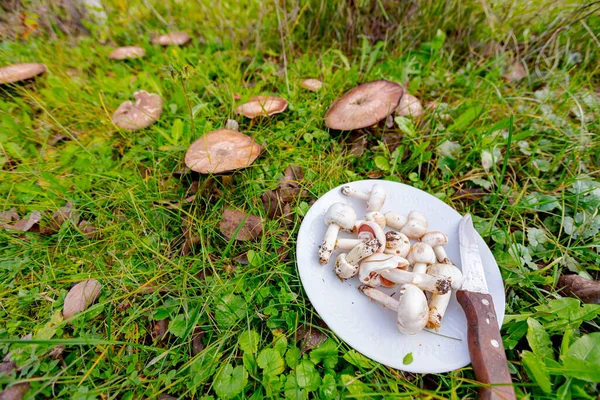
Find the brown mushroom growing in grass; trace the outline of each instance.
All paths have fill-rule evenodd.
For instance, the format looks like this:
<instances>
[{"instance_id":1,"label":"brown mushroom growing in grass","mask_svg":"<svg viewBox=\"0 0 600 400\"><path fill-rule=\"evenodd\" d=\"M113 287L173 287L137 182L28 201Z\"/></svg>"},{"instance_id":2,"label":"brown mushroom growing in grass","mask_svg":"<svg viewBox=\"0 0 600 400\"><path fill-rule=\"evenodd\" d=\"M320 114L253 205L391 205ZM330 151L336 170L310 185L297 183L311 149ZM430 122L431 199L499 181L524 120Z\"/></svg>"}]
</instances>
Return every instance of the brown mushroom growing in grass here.
<instances>
[{"instance_id":1,"label":"brown mushroom growing in grass","mask_svg":"<svg viewBox=\"0 0 600 400\"><path fill-rule=\"evenodd\" d=\"M311 78L307 79L305 79L300 82L300 86L310 91L316 92L320 90L323 86L323 82L317 79Z\"/></svg>"},{"instance_id":2,"label":"brown mushroom growing in grass","mask_svg":"<svg viewBox=\"0 0 600 400\"><path fill-rule=\"evenodd\" d=\"M30 79L45 72L47 69L45 65L40 63L25 63L23 64L18 64L8 65L0 68L0 85L13 83Z\"/></svg>"},{"instance_id":3,"label":"brown mushroom growing in grass","mask_svg":"<svg viewBox=\"0 0 600 400\"><path fill-rule=\"evenodd\" d=\"M113 50L108 56L110 59L119 60L130 59L134 59L142 57L146 55L144 48L137 46L123 46L125 47L120 47Z\"/></svg>"},{"instance_id":4,"label":"brown mushroom growing in grass","mask_svg":"<svg viewBox=\"0 0 600 400\"><path fill-rule=\"evenodd\" d=\"M251 165L260 154L263 149L260 145L256 144L253 139L248 136L236 131L225 129L220 129L208 133L192 143L185 156L185 163L192 170L204 174L213 174L245 168Z\"/></svg>"},{"instance_id":5,"label":"brown mushroom growing in grass","mask_svg":"<svg viewBox=\"0 0 600 400\"><path fill-rule=\"evenodd\" d=\"M157 94L149 93L144 90L141 90L134 93L135 103L128 100L121 104L114 113L112 119L114 124L124 129L132 131L146 128L155 123L160 117L163 111L163 99Z\"/></svg>"},{"instance_id":6,"label":"brown mushroom growing in grass","mask_svg":"<svg viewBox=\"0 0 600 400\"><path fill-rule=\"evenodd\" d=\"M261 116L269 116L284 112L288 106L288 102L283 98L271 96L255 96L247 102L239 106L235 110L237 114L241 114L251 119Z\"/></svg>"},{"instance_id":7,"label":"brown mushroom growing in grass","mask_svg":"<svg viewBox=\"0 0 600 400\"><path fill-rule=\"evenodd\" d=\"M152 43L156 45L160 45L165 46L173 45L180 46L186 44L191 41L191 37L187 33L183 32L172 32L170 33L161 35L156 37L152 39Z\"/></svg>"},{"instance_id":8,"label":"brown mushroom growing in grass","mask_svg":"<svg viewBox=\"0 0 600 400\"><path fill-rule=\"evenodd\" d=\"M352 89L336 100L325 114L325 125L332 129L347 131L373 126L385 119L397 109L404 91L402 87L396 83L383 80L379 80L362 84Z\"/></svg>"},{"instance_id":9,"label":"brown mushroom growing in grass","mask_svg":"<svg viewBox=\"0 0 600 400\"><path fill-rule=\"evenodd\" d=\"M424 111L420 101L414 96L410 94L405 92L401 99L398 107L395 112L396 115L400 116L415 117L419 117L423 115Z\"/></svg>"}]
</instances>

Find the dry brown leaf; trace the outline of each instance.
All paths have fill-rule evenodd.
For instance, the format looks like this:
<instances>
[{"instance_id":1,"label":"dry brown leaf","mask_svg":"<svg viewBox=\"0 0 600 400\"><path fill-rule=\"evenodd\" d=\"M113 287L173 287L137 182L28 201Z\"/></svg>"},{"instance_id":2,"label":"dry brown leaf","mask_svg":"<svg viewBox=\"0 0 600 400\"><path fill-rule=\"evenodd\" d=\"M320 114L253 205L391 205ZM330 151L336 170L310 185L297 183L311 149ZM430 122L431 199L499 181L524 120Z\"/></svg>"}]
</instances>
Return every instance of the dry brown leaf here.
<instances>
[{"instance_id":1,"label":"dry brown leaf","mask_svg":"<svg viewBox=\"0 0 600 400\"><path fill-rule=\"evenodd\" d=\"M288 233L284 232L280 237L282 241L282 243L281 247L277 248L276 251L279 257L280 262L281 261L285 261L289 260L289 256L290 248L289 243L290 237Z\"/></svg>"},{"instance_id":2,"label":"dry brown leaf","mask_svg":"<svg viewBox=\"0 0 600 400\"><path fill-rule=\"evenodd\" d=\"M0 376L9 375L11 375L12 371L17 368L16 367L16 363L11 361L7 361L0 363Z\"/></svg>"},{"instance_id":3,"label":"dry brown leaf","mask_svg":"<svg viewBox=\"0 0 600 400\"><path fill-rule=\"evenodd\" d=\"M14 207L6 211L0 213L0 224L8 224L10 223L14 220L18 220L19 216L15 208Z\"/></svg>"},{"instance_id":4,"label":"dry brown leaf","mask_svg":"<svg viewBox=\"0 0 600 400\"><path fill-rule=\"evenodd\" d=\"M283 214L283 201L280 197L278 191L267 190L261 197L261 198L265 212L270 219L275 219L281 217Z\"/></svg>"},{"instance_id":5,"label":"dry brown leaf","mask_svg":"<svg viewBox=\"0 0 600 400\"><path fill-rule=\"evenodd\" d=\"M97 228L88 221L86 220L81 220L79 223L78 227L81 232L86 238L91 239L96 239L100 237L100 235Z\"/></svg>"},{"instance_id":6,"label":"dry brown leaf","mask_svg":"<svg viewBox=\"0 0 600 400\"><path fill-rule=\"evenodd\" d=\"M564 275L559 279L558 286L561 290L561 294L565 296L577 298L583 302L589 304L600 304L600 281L586 279L578 275L570 274L572 275Z\"/></svg>"},{"instance_id":7,"label":"dry brown leaf","mask_svg":"<svg viewBox=\"0 0 600 400\"><path fill-rule=\"evenodd\" d=\"M52 359L55 360L61 358L63 352L65 348L65 345L57 345L51 350L49 354Z\"/></svg>"},{"instance_id":8,"label":"dry brown leaf","mask_svg":"<svg viewBox=\"0 0 600 400\"><path fill-rule=\"evenodd\" d=\"M239 226L242 225L234 240L244 241L258 238L262 233L262 221L259 217L236 210L230 209L226 209L223 213L221 221L219 226L221 233L225 236L227 240L231 240Z\"/></svg>"},{"instance_id":9,"label":"dry brown leaf","mask_svg":"<svg viewBox=\"0 0 600 400\"><path fill-rule=\"evenodd\" d=\"M200 328L196 327L194 331L195 335L192 340L192 351L193 355L196 355L203 351L205 347L202 341L203 337L204 337L204 333Z\"/></svg>"},{"instance_id":10,"label":"dry brown leaf","mask_svg":"<svg viewBox=\"0 0 600 400\"><path fill-rule=\"evenodd\" d=\"M457 189L455 193L452 197L452 199L476 200L488 194L485 190L477 188L462 188L462 187Z\"/></svg>"},{"instance_id":11,"label":"dry brown leaf","mask_svg":"<svg viewBox=\"0 0 600 400\"><path fill-rule=\"evenodd\" d=\"M503 75L503 78L508 81L513 83L517 83L527 77L527 72L524 66L521 62L514 62L509 68L506 74Z\"/></svg>"},{"instance_id":12,"label":"dry brown leaf","mask_svg":"<svg viewBox=\"0 0 600 400\"><path fill-rule=\"evenodd\" d=\"M32 211L28 216L13 224L14 225L6 224L2 224L3 227L8 230L12 230L24 232L29 232L27 231L35 232L39 232L39 223L42 218L42 213L38 211Z\"/></svg>"},{"instance_id":13,"label":"dry brown leaf","mask_svg":"<svg viewBox=\"0 0 600 400\"><path fill-rule=\"evenodd\" d=\"M17 383L3 390L0 394L0 400L20 400L24 398L31 388L30 384L27 382L20 382L22 383Z\"/></svg>"},{"instance_id":14,"label":"dry brown leaf","mask_svg":"<svg viewBox=\"0 0 600 400\"><path fill-rule=\"evenodd\" d=\"M96 280L93 279L80 282L73 286L65 298L64 304L63 315L65 319L68 319L88 308L92 303L96 301L100 294L102 285Z\"/></svg>"},{"instance_id":15,"label":"dry brown leaf","mask_svg":"<svg viewBox=\"0 0 600 400\"><path fill-rule=\"evenodd\" d=\"M70 221L76 226L79 222L79 216L77 212L73 208L73 204L69 201L65 205L55 212L54 212L47 225L41 227L40 232L43 235L52 235L57 233L65 222Z\"/></svg>"},{"instance_id":16,"label":"dry brown leaf","mask_svg":"<svg viewBox=\"0 0 600 400\"><path fill-rule=\"evenodd\" d=\"M168 332L169 318L164 318L166 319L160 320L155 322L153 326L151 335L153 340L156 341L162 341L166 336Z\"/></svg>"},{"instance_id":17,"label":"dry brown leaf","mask_svg":"<svg viewBox=\"0 0 600 400\"><path fill-rule=\"evenodd\" d=\"M300 326L296 332L296 341L301 341L301 354L302 354L311 349L313 349L321 345L328 337L317 328L304 324Z\"/></svg>"}]
</instances>

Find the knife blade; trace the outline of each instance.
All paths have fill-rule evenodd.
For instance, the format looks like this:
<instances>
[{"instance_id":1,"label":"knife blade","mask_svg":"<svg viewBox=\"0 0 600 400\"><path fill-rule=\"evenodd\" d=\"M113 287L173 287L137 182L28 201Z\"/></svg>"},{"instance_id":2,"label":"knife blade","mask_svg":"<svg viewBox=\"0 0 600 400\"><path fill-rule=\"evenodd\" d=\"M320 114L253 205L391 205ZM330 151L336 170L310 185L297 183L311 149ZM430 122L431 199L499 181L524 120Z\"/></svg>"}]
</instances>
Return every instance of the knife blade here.
<instances>
[{"instance_id":1,"label":"knife blade","mask_svg":"<svg viewBox=\"0 0 600 400\"><path fill-rule=\"evenodd\" d=\"M473 226L471 215L467 214L461 220L459 226L459 233L460 251L464 281L462 287L456 292L457 299L464 311L467 319L469 352L477 380L485 385L479 389L479 399L486 400L511 400L516 398L509 370L495 311L492 297L489 295L487 283L477 241L478 236Z\"/></svg>"}]
</instances>

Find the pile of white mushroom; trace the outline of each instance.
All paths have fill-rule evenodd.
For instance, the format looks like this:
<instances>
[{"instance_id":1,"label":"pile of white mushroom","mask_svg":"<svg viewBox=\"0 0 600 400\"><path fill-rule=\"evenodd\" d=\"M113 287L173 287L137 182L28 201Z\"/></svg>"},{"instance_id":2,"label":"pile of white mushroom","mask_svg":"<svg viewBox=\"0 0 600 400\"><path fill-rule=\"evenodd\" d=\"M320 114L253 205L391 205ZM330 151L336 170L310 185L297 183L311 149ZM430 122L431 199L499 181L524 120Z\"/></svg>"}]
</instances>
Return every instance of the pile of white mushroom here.
<instances>
[{"instance_id":1,"label":"pile of white mushroom","mask_svg":"<svg viewBox=\"0 0 600 400\"><path fill-rule=\"evenodd\" d=\"M424 215L417 211L411 211L406 217L392 211L383 214L381 210L386 198L386 192L380 184L374 184L370 192L360 192L344 185L341 190L344 195L365 200L367 204L367 212L363 219L358 219L355 211L350 205L339 202L331 205L325 215L325 223L329 226L318 252L320 264L328 264L334 251L341 249L342 253L337 256L334 271L341 281L357 276L362 284L358 289L364 294L374 301L396 312L398 329L405 334L415 334L425 328L438 330L450 300L452 289L459 289L463 281L462 273L449 259L443 247L448 243L448 238L443 232L427 232L428 222ZM399 300L375 288L380 287L390 288L400 284L400 295ZM338 238L340 230L355 233L357 238Z\"/></svg>"}]
</instances>

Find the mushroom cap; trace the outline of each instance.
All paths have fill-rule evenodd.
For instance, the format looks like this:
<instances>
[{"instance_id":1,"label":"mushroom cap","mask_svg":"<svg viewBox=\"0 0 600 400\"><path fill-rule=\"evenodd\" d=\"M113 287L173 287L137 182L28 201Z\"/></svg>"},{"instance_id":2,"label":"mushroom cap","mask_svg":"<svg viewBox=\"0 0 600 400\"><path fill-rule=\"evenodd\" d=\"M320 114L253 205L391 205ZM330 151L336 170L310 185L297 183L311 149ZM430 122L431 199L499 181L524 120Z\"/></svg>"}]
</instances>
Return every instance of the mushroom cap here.
<instances>
[{"instance_id":1,"label":"mushroom cap","mask_svg":"<svg viewBox=\"0 0 600 400\"><path fill-rule=\"evenodd\" d=\"M305 79L300 82L300 86L306 89L314 92L318 91L322 88L323 82L317 79L311 78L307 79Z\"/></svg>"},{"instance_id":2,"label":"mushroom cap","mask_svg":"<svg viewBox=\"0 0 600 400\"><path fill-rule=\"evenodd\" d=\"M441 232L433 231L434 232L429 232L422 236L421 239L422 242L427 244L433 247L436 246L444 246L448 243L448 239L447 235Z\"/></svg>"},{"instance_id":3,"label":"mushroom cap","mask_svg":"<svg viewBox=\"0 0 600 400\"><path fill-rule=\"evenodd\" d=\"M419 117L423 115L424 111L420 101L414 96L408 93L404 93L401 99L398 107L395 112L396 115L400 116Z\"/></svg>"},{"instance_id":4,"label":"mushroom cap","mask_svg":"<svg viewBox=\"0 0 600 400\"><path fill-rule=\"evenodd\" d=\"M386 232L386 248L384 252L387 254L394 254L402 257L406 257L410 250L410 241L408 237L402 233L393 230Z\"/></svg>"},{"instance_id":5,"label":"mushroom cap","mask_svg":"<svg viewBox=\"0 0 600 400\"><path fill-rule=\"evenodd\" d=\"M152 125L159 119L163 111L163 100L158 94L150 93L144 90L136 91L133 96L136 100L135 104L128 100L122 103L113 114L112 121L118 126L124 129L133 131L134 130L143 129Z\"/></svg>"},{"instance_id":6,"label":"mushroom cap","mask_svg":"<svg viewBox=\"0 0 600 400\"><path fill-rule=\"evenodd\" d=\"M355 211L352 207L344 203L338 202L334 203L330 206L325 214L324 220L326 225L335 224L339 225L341 229L346 230L352 230L356 221L357 216Z\"/></svg>"},{"instance_id":7,"label":"mushroom cap","mask_svg":"<svg viewBox=\"0 0 600 400\"><path fill-rule=\"evenodd\" d=\"M269 116L280 113L286 110L288 103L285 99L279 97L269 96L255 96L247 102L237 107L235 111L237 114L241 114L251 119L260 116Z\"/></svg>"},{"instance_id":8,"label":"mushroom cap","mask_svg":"<svg viewBox=\"0 0 600 400\"><path fill-rule=\"evenodd\" d=\"M142 57L146 54L144 48L137 46L125 46L114 49L108 56L111 59L119 60L128 59L134 59Z\"/></svg>"},{"instance_id":9,"label":"mushroom cap","mask_svg":"<svg viewBox=\"0 0 600 400\"><path fill-rule=\"evenodd\" d=\"M407 258L411 265L417 263L434 264L437 260L433 248L429 245L422 242L417 242L411 248Z\"/></svg>"},{"instance_id":10,"label":"mushroom cap","mask_svg":"<svg viewBox=\"0 0 600 400\"><path fill-rule=\"evenodd\" d=\"M401 257L380 253L376 253L371 256L366 258L361 261L359 271L359 280L363 283L373 287L381 286L392 287L396 285L394 283L380 276L379 272L383 270L398 268L403 269L408 266L408 261Z\"/></svg>"},{"instance_id":11,"label":"mushroom cap","mask_svg":"<svg viewBox=\"0 0 600 400\"><path fill-rule=\"evenodd\" d=\"M348 262L346 258L347 254L343 253L338 256L336 260L336 264L334 270L339 279L343 281L343 280L348 279L354 276L358 272L359 268L358 264L352 264Z\"/></svg>"},{"instance_id":12,"label":"mushroom cap","mask_svg":"<svg viewBox=\"0 0 600 400\"><path fill-rule=\"evenodd\" d=\"M384 214L378 211L375 211L365 214L365 221L371 221L377 223L382 229L386 227L386 220Z\"/></svg>"},{"instance_id":13,"label":"mushroom cap","mask_svg":"<svg viewBox=\"0 0 600 400\"><path fill-rule=\"evenodd\" d=\"M347 131L371 126L376 124L395 111L404 92L403 88L396 83L383 80L379 80L362 84L348 91L333 103L325 115L325 125L332 129Z\"/></svg>"},{"instance_id":14,"label":"mushroom cap","mask_svg":"<svg viewBox=\"0 0 600 400\"><path fill-rule=\"evenodd\" d=\"M25 80L32 78L45 72L47 69L45 65L40 63L25 63L21 64L14 64L5 66L0 68L0 84L7 84Z\"/></svg>"},{"instance_id":15,"label":"mushroom cap","mask_svg":"<svg viewBox=\"0 0 600 400\"><path fill-rule=\"evenodd\" d=\"M456 266L449 264L441 263L437 263L428 267L427 274L437 276L449 278L451 282L452 289L457 290L461 288L464 281L463 273Z\"/></svg>"},{"instance_id":16,"label":"mushroom cap","mask_svg":"<svg viewBox=\"0 0 600 400\"><path fill-rule=\"evenodd\" d=\"M397 314L397 327L402 333L409 334L415 334L421 331L427 323L429 314L429 309L426 296L423 291L413 284L404 284L401 288Z\"/></svg>"},{"instance_id":17,"label":"mushroom cap","mask_svg":"<svg viewBox=\"0 0 600 400\"><path fill-rule=\"evenodd\" d=\"M372 212L376 211L380 211L384 204L386 199L386 194L385 190L382 185L378 184L374 184L371 190L369 199L367 202L367 210Z\"/></svg>"},{"instance_id":18,"label":"mushroom cap","mask_svg":"<svg viewBox=\"0 0 600 400\"><path fill-rule=\"evenodd\" d=\"M427 220L424 215L417 211L411 211L408 216L406 223L400 231L410 238L416 239L421 237L427 232L428 224Z\"/></svg>"},{"instance_id":19,"label":"mushroom cap","mask_svg":"<svg viewBox=\"0 0 600 400\"><path fill-rule=\"evenodd\" d=\"M164 46L173 45L183 45L189 42L191 38L187 33L183 32L172 32L165 34L161 35L152 39L152 43Z\"/></svg>"},{"instance_id":20,"label":"mushroom cap","mask_svg":"<svg viewBox=\"0 0 600 400\"><path fill-rule=\"evenodd\" d=\"M385 248L386 244L386 235L383 229L377 222L371 221L363 221L359 226L357 230L358 238L362 240L370 240L374 238L378 240L381 245L377 252L383 252Z\"/></svg>"},{"instance_id":21,"label":"mushroom cap","mask_svg":"<svg viewBox=\"0 0 600 400\"><path fill-rule=\"evenodd\" d=\"M260 145L256 144L253 139L246 135L236 131L225 129L219 129L208 133L192 143L185 156L185 162L188 167L194 171L205 174L212 173L217 173L234 170L250 166L260 154L263 149Z\"/></svg>"}]
</instances>

